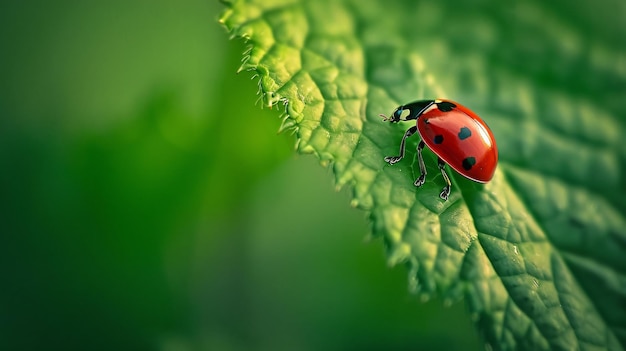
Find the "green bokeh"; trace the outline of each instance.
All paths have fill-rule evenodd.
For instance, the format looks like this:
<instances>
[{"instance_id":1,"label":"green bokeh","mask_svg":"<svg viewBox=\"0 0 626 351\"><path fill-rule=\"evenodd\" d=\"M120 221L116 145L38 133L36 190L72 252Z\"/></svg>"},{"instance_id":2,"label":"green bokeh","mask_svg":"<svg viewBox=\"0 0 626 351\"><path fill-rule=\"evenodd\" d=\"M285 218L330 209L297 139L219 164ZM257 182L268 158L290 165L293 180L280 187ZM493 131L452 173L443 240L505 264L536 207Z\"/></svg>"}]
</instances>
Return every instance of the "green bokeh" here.
<instances>
[{"instance_id":1,"label":"green bokeh","mask_svg":"<svg viewBox=\"0 0 626 351\"><path fill-rule=\"evenodd\" d=\"M381 241L363 244L368 230L364 214L349 208L346 192L334 193L330 174L310 157L293 157L293 138L289 135L276 135L278 111L255 107L256 84L246 72L235 75L245 44L231 41L216 21L222 6L209 0L81 2L64 0L59 2L30 1L0 5L0 188L2 202L0 240L0 350L106 350L391 349L475 349L479 344L462 302L446 309L439 300L423 304L407 292L406 273L402 268L386 269Z\"/></svg>"}]
</instances>

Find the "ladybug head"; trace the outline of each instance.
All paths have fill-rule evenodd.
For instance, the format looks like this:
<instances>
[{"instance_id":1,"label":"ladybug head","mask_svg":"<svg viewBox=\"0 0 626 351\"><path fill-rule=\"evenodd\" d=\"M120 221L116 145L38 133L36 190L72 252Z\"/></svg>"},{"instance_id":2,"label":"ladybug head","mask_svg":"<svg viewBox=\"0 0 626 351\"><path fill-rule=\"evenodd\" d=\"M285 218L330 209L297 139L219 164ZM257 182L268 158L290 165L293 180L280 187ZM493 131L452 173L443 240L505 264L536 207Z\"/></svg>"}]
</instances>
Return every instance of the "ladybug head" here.
<instances>
[{"instance_id":1,"label":"ladybug head","mask_svg":"<svg viewBox=\"0 0 626 351\"><path fill-rule=\"evenodd\" d=\"M389 121L392 123L396 123L400 121L401 119L402 114L405 109L404 110L404 106L398 106L400 107L396 108L390 117L385 116L384 114L380 114L380 115L383 119L383 121Z\"/></svg>"}]
</instances>

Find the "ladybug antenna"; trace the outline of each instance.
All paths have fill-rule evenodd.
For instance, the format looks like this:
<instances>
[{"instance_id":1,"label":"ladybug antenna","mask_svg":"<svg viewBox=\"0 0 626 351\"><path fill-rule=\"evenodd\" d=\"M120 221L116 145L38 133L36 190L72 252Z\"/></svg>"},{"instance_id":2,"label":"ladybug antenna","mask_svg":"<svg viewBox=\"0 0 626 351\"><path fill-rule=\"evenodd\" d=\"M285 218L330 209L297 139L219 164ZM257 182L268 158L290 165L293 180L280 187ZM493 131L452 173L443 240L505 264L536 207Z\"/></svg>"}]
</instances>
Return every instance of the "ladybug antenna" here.
<instances>
[{"instance_id":1,"label":"ladybug antenna","mask_svg":"<svg viewBox=\"0 0 626 351\"><path fill-rule=\"evenodd\" d=\"M383 114L379 114L380 117L382 117L384 122L389 121L393 118L390 117L387 117L387 116Z\"/></svg>"}]
</instances>

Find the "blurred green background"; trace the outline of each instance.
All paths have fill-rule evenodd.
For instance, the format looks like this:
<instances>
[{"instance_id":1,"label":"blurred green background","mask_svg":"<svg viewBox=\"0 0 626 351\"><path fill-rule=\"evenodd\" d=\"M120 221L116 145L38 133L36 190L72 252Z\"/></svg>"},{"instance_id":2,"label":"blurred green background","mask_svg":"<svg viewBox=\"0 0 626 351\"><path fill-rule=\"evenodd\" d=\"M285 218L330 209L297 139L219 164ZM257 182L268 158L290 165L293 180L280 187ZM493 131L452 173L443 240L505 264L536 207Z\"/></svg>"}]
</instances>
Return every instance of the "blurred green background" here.
<instances>
[{"instance_id":1,"label":"blurred green background","mask_svg":"<svg viewBox=\"0 0 626 351\"><path fill-rule=\"evenodd\" d=\"M481 347L462 302L446 308L440 301L421 302L407 291L406 269L386 267L382 242L364 243L368 230L364 213L350 208L347 189L336 194L330 173L309 156L294 156L292 135L277 135L278 111L255 106L257 85L249 73L235 74L245 45L240 41L231 41L216 21L223 6L212 0L154 1L4 1L0 6L0 188L2 202L0 245L0 350L286 350L469 349Z\"/></svg>"}]
</instances>

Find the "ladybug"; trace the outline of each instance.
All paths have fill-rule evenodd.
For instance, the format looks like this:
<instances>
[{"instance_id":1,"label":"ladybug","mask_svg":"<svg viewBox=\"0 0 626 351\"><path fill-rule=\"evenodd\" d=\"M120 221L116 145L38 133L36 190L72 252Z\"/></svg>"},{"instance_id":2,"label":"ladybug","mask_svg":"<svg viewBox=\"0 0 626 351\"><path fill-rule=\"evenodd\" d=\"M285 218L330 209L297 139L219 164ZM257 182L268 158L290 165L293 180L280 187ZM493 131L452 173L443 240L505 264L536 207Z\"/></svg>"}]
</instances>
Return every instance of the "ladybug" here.
<instances>
[{"instance_id":1,"label":"ladybug","mask_svg":"<svg viewBox=\"0 0 626 351\"><path fill-rule=\"evenodd\" d=\"M438 99L434 100L421 100L398 106L390 117L381 114L382 120L394 123L401 121L416 120L416 125L408 129L402 138L399 156L388 156L383 159L392 166L404 157L406 139L419 131L421 140L417 147L417 154L420 171L420 176L413 184L418 187L424 185L426 174L426 169L422 155L423 148L427 145L438 158L438 166L446 184L439 195L444 201L449 198L451 183L445 169L446 164L463 176L471 180L481 183L486 183L491 180L497 166L498 154L495 139L491 131L484 121L472 111L462 105L450 100Z\"/></svg>"}]
</instances>

